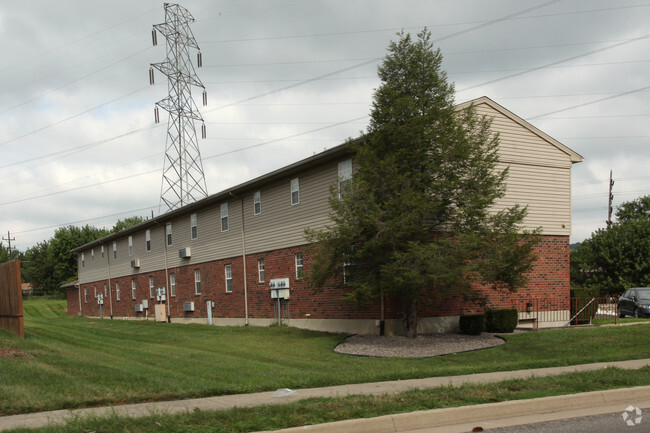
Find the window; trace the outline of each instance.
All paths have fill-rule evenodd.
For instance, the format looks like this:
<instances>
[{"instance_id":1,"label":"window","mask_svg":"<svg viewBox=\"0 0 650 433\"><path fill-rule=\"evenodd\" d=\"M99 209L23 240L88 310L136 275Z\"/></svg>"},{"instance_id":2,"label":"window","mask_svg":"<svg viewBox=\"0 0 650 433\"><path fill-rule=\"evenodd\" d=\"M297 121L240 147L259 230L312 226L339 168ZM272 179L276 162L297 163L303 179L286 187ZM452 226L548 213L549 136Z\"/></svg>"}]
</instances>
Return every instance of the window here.
<instances>
[{"instance_id":1,"label":"window","mask_svg":"<svg viewBox=\"0 0 650 433\"><path fill-rule=\"evenodd\" d=\"M291 205L295 205L299 204L300 200L299 187L299 179L297 178L293 178L295 179L292 179L290 184L291 188Z\"/></svg>"},{"instance_id":2,"label":"window","mask_svg":"<svg viewBox=\"0 0 650 433\"><path fill-rule=\"evenodd\" d=\"M349 184L352 178L352 163L351 159L347 159L349 160L342 161L338 163L338 188L339 200Z\"/></svg>"},{"instance_id":3,"label":"window","mask_svg":"<svg viewBox=\"0 0 650 433\"><path fill-rule=\"evenodd\" d=\"M197 214L195 213L193 214L192 214L190 218L191 222L191 239L194 240L198 238L198 231L197 218Z\"/></svg>"},{"instance_id":4,"label":"window","mask_svg":"<svg viewBox=\"0 0 650 433\"><path fill-rule=\"evenodd\" d=\"M85 266L85 253L82 252L81 255L81 267L84 268Z\"/></svg>"},{"instance_id":5,"label":"window","mask_svg":"<svg viewBox=\"0 0 650 433\"><path fill-rule=\"evenodd\" d=\"M94 286L94 297L97 298L97 288L98 287Z\"/></svg>"},{"instance_id":6,"label":"window","mask_svg":"<svg viewBox=\"0 0 650 433\"><path fill-rule=\"evenodd\" d=\"M295 255L296 276L296 279L302 279L303 277L303 257L302 253L299 253Z\"/></svg>"},{"instance_id":7,"label":"window","mask_svg":"<svg viewBox=\"0 0 650 433\"><path fill-rule=\"evenodd\" d=\"M147 252L151 251L151 232L148 228L145 233L146 243L146 250Z\"/></svg>"},{"instance_id":8,"label":"window","mask_svg":"<svg viewBox=\"0 0 650 433\"><path fill-rule=\"evenodd\" d=\"M128 238L128 253L129 257L133 256L133 238L134 237L130 236Z\"/></svg>"},{"instance_id":9,"label":"window","mask_svg":"<svg viewBox=\"0 0 650 433\"><path fill-rule=\"evenodd\" d=\"M107 297L108 296L107 287L108 286L104 285L104 297Z\"/></svg>"},{"instance_id":10,"label":"window","mask_svg":"<svg viewBox=\"0 0 650 433\"><path fill-rule=\"evenodd\" d=\"M87 288L84 288L84 303L87 303Z\"/></svg>"},{"instance_id":11,"label":"window","mask_svg":"<svg viewBox=\"0 0 650 433\"><path fill-rule=\"evenodd\" d=\"M264 259L259 259L258 262L258 268L259 282L264 282L265 280L265 276Z\"/></svg>"},{"instance_id":12,"label":"window","mask_svg":"<svg viewBox=\"0 0 650 433\"><path fill-rule=\"evenodd\" d=\"M169 275L170 281L170 296L176 296L176 286L175 273L174 275L173 273Z\"/></svg>"},{"instance_id":13,"label":"window","mask_svg":"<svg viewBox=\"0 0 650 433\"><path fill-rule=\"evenodd\" d=\"M200 295L201 293L201 278L200 271L201 270L197 269L194 271L195 287L195 294Z\"/></svg>"},{"instance_id":14,"label":"window","mask_svg":"<svg viewBox=\"0 0 650 433\"><path fill-rule=\"evenodd\" d=\"M104 259L105 257L105 252L103 244L101 247L101 258Z\"/></svg>"},{"instance_id":15,"label":"window","mask_svg":"<svg viewBox=\"0 0 650 433\"><path fill-rule=\"evenodd\" d=\"M136 284L135 279L132 279L132 290L131 288L132 294L132 299L136 299L137 297L136 288Z\"/></svg>"},{"instance_id":16,"label":"window","mask_svg":"<svg viewBox=\"0 0 650 433\"><path fill-rule=\"evenodd\" d=\"M119 283L116 283L116 300L119 301L121 300L120 289Z\"/></svg>"},{"instance_id":17,"label":"window","mask_svg":"<svg viewBox=\"0 0 650 433\"><path fill-rule=\"evenodd\" d=\"M113 244L113 255L114 259L117 259L117 242L114 241Z\"/></svg>"},{"instance_id":18,"label":"window","mask_svg":"<svg viewBox=\"0 0 650 433\"><path fill-rule=\"evenodd\" d=\"M172 223L167 223L166 226L166 238L167 246L171 246L172 244Z\"/></svg>"},{"instance_id":19,"label":"window","mask_svg":"<svg viewBox=\"0 0 650 433\"><path fill-rule=\"evenodd\" d=\"M223 232L228 231L229 227L228 214L228 203L222 203L221 206L221 231Z\"/></svg>"},{"instance_id":20,"label":"window","mask_svg":"<svg viewBox=\"0 0 650 433\"><path fill-rule=\"evenodd\" d=\"M258 191L254 193L253 201L254 205L254 215L258 215L261 214L261 193L262 192Z\"/></svg>"},{"instance_id":21,"label":"window","mask_svg":"<svg viewBox=\"0 0 650 433\"><path fill-rule=\"evenodd\" d=\"M231 265L225 265L224 270L225 270L225 274L226 292L231 294L232 290L232 272Z\"/></svg>"},{"instance_id":22,"label":"window","mask_svg":"<svg viewBox=\"0 0 650 433\"><path fill-rule=\"evenodd\" d=\"M149 282L150 298L154 298L155 294L154 287L154 277L152 276L149 277Z\"/></svg>"},{"instance_id":23,"label":"window","mask_svg":"<svg viewBox=\"0 0 650 433\"><path fill-rule=\"evenodd\" d=\"M91 249L91 261L94 261L95 259L94 249Z\"/></svg>"}]
</instances>

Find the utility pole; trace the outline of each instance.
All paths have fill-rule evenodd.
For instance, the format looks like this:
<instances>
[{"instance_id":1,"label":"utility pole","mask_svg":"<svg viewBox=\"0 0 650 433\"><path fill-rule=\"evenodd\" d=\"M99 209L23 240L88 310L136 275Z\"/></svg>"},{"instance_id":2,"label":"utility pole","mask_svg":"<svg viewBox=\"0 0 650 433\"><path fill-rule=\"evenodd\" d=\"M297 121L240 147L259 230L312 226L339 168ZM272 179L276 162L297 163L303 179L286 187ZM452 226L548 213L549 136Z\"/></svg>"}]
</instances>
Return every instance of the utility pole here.
<instances>
[{"instance_id":1,"label":"utility pole","mask_svg":"<svg viewBox=\"0 0 650 433\"><path fill-rule=\"evenodd\" d=\"M202 122L202 137L206 137L205 124L191 95L191 86L195 86L203 89L203 105L207 105L207 94L204 86L195 72L190 56L190 48L200 50L189 26L195 20L188 10L176 4L164 3L165 23L155 25L152 34L154 47L157 43L156 31L166 37L166 58L163 62L151 64L150 74L150 84L154 84L154 68L163 73L168 79L168 97L156 103L154 114L155 122L159 122L158 106L167 111L169 115L160 202L160 206L166 205L167 210L172 210L208 196L194 121ZM198 50L197 59L198 68L202 66L202 53Z\"/></svg>"},{"instance_id":2,"label":"utility pole","mask_svg":"<svg viewBox=\"0 0 650 433\"><path fill-rule=\"evenodd\" d=\"M10 256L11 254L12 247L11 244L12 240L15 241L15 237L11 239L10 232L9 230L7 233L7 238L2 237L3 242L4 241L8 241L8 252Z\"/></svg>"},{"instance_id":3,"label":"utility pole","mask_svg":"<svg viewBox=\"0 0 650 433\"><path fill-rule=\"evenodd\" d=\"M609 188L608 201L608 217L606 223L608 228L610 227L612 223L611 219L612 211L612 206L613 196L614 198L612 191L614 184L614 182L612 176L612 170L610 170Z\"/></svg>"}]
</instances>

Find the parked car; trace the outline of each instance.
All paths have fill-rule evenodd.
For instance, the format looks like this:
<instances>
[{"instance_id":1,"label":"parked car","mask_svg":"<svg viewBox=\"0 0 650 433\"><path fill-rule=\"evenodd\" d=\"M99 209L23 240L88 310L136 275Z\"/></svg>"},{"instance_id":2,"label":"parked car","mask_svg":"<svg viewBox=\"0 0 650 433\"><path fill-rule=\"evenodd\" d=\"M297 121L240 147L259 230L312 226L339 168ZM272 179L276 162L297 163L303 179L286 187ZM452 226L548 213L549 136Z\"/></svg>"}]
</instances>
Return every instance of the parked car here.
<instances>
[{"instance_id":1,"label":"parked car","mask_svg":"<svg viewBox=\"0 0 650 433\"><path fill-rule=\"evenodd\" d=\"M650 317L650 287L645 287L643 288L629 288L624 294L619 297L618 304L618 315L622 318L628 315L635 317Z\"/></svg>"}]
</instances>

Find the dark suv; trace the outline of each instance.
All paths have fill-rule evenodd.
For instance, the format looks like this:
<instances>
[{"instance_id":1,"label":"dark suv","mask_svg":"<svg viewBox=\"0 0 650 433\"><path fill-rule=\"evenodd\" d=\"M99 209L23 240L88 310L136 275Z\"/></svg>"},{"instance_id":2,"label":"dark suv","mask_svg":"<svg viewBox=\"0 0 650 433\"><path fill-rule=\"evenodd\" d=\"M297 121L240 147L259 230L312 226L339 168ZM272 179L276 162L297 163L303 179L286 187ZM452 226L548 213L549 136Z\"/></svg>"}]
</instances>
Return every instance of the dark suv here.
<instances>
[{"instance_id":1,"label":"dark suv","mask_svg":"<svg viewBox=\"0 0 650 433\"><path fill-rule=\"evenodd\" d=\"M627 315L635 317L650 317L650 287L645 287L643 288L629 288L624 294L619 297L618 304L618 313L621 318Z\"/></svg>"}]
</instances>

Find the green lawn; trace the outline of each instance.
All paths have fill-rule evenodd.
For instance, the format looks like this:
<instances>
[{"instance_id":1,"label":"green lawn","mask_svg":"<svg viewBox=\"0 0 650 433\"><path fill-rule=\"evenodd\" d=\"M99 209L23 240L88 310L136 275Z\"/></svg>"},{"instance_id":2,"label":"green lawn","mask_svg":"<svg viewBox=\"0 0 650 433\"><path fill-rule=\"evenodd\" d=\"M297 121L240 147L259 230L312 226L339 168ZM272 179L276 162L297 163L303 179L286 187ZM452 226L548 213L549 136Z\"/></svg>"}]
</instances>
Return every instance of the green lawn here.
<instances>
[{"instance_id":1,"label":"green lawn","mask_svg":"<svg viewBox=\"0 0 650 433\"><path fill-rule=\"evenodd\" d=\"M508 344L485 350L425 359L380 359L336 354L331 350L344 336L305 331L287 327L215 327L147 322L69 318L64 315L65 301L29 301L24 303L26 338L22 340L7 332L0 330L0 347L19 349L35 357L30 359L20 358L0 359L0 415L57 409L273 390L286 387L291 389L352 383L462 374L642 358L650 358L650 348L646 343L650 337L650 326L636 326L576 329L525 333L506 336Z\"/></svg>"}]
</instances>

